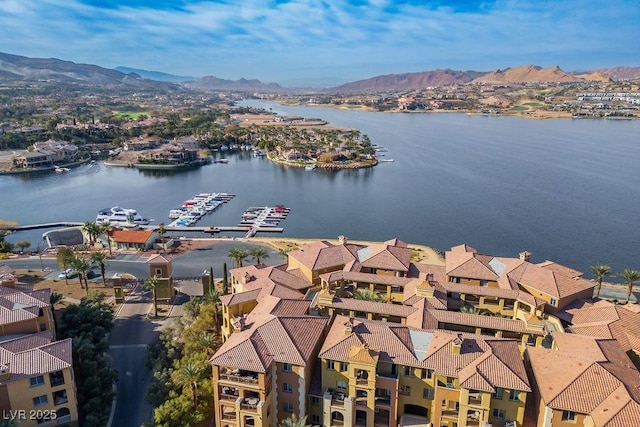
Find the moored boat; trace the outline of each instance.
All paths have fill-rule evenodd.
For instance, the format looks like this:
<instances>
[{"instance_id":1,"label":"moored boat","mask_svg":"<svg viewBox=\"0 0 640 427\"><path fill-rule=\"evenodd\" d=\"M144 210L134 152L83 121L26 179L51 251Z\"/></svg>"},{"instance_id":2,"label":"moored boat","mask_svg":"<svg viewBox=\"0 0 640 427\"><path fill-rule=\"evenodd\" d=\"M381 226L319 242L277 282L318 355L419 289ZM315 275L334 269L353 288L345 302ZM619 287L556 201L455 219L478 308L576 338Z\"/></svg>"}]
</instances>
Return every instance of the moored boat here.
<instances>
[{"instance_id":1,"label":"moored boat","mask_svg":"<svg viewBox=\"0 0 640 427\"><path fill-rule=\"evenodd\" d=\"M117 207L107 208L100 210L96 218L96 223L106 223L126 225L145 225L150 223L150 219L142 217L135 209L122 208L115 206Z\"/></svg>"}]
</instances>

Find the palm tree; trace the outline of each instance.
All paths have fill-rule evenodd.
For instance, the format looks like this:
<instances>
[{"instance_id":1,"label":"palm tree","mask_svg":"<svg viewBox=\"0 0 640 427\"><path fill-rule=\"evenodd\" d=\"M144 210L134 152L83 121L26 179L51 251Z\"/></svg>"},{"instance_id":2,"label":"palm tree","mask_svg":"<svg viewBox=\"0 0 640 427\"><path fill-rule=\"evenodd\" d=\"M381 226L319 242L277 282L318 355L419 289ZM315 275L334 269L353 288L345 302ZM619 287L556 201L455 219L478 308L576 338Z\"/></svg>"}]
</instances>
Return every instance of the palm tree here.
<instances>
[{"instance_id":1,"label":"palm tree","mask_svg":"<svg viewBox=\"0 0 640 427\"><path fill-rule=\"evenodd\" d=\"M74 259L75 255L73 250L67 247L63 247L58 249L56 257L57 264L59 268L66 272L66 271L70 266L72 260ZM65 284L68 285L68 278L65 273Z\"/></svg>"},{"instance_id":2,"label":"palm tree","mask_svg":"<svg viewBox=\"0 0 640 427\"><path fill-rule=\"evenodd\" d=\"M611 273L611 266L604 264L596 264L591 266L591 270L596 277L597 284L596 293L595 297L598 298L601 288L603 278Z\"/></svg>"},{"instance_id":3,"label":"palm tree","mask_svg":"<svg viewBox=\"0 0 640 427\"><path fill-rule=\"evenodd\" d=\"M151 289L152 290L154 309L155 317L159 316L158 315L157 295L156 292L157 285L159 284L159 280L157 276L155 275L145 280L144 284L147 289Z\"/></svg>"},{"instance_id":4,"label":"palm tree","mask_svg":"<svg viewBox=\"0 0 640 427\"><path fill-rule=\"evenodd\" d=\"M361 289L356 289L353 295L354 299L365 300L375 302L388 302L387 298L372 290L368 288Z\"/></svg>"},{"instance_id":5,"label":"palm tree","mask_svg":"<svg viewBox=\"0 0 640 427\"><path fill-rule=\"evenodd\" d=\"M627 291L627 298L626 303L628 303L631 295L634 282L640 279L640 271L636 270L626 269L621 274L623 278L626 282L628 286Z\"/></svg>"},{"instance_id":6,"label":"palm tree","mask_svg":"<svg viewBox=\"0 0 640 427\"><path fill-rule=\"evenodd\" d=\"M197 406L197 393L198 381L203 371L203 367L194 360L187 360L181 367L177 374L177 380L178 384L184 387L188 386L191 388L192 396L193 408L195 409Z\"/></svg>"},{"instance_id":7,"label":"palm tree","mask_svg":"<svg viewBox=\"0 0 640 427\"><path fill-rule=\"evenodd\" d=\"M244 248L238 247L234 247L230 249L228 256L235 261L235 265L238 267L242 267L244 262L249 255L249 254Z\"/></svg>"},{"instance_id":8,"label":"palm tree","mask_svg":"<svg viewBox=\"0 0 640 427\"><path fill-rule=\"evenodd\" d=\"M216 340L215 336L206 332L205 334L198 335L197 339L198 347L199 345L203 351L207 354L207 358L213 356L214 351L214 347Z\"/></svg>"},{"instance_id":9,"label":"palm tree","mask_svg":"<svg viewBox=\"0 0 640 427\"><path fill-rule=\"evenodd\" d=\"M74 257L71 263L71 267L77 272L79 276L79 280L81 288L83 288L82 283L84 279L85 289L88 293L88 288L87 273L91 266L91 262L87 259L80 257Z\"/></svg>"},{"instance_id":10,"label":"palm tree","mask_svg":"<svg viewBox=\"0 0 640 427\"><path fill-rule=\"evenodd\" d=\"M101 233L101 229L99 225L93 222L85 222L83 226L82 225L82 230L88 235L89 243L92 247L95 243L97 238L100 234Z\"/></svg>"},{"instance_id":11,"label":"palm tree","mask_svg":"<svg viewBox=\"0 0 640 427\"><path fill-rule=\"evenodd\" d=\"M292 413L292 416L282 421L282 423L278 426L281 427L310 427L310 426L307 422L307 416L303 416L303 417L298 419L296 415Z\"/></svg>"},{"instance_id":12,"label":"palm tree","mask_svg":"<svg viewBox=\"0 0 640 427\"><path fill-rule=\"evenodd\" d=\"M216 330L217 334L219 330L218 323L218 304L221 302L220 297L223 295L218 291L212 288L205 297L205 301L209 303L214 303L214 322Z\"/></svg>"},{"instance_id":13,"label":"palm tree","mask_svg":"<svg viewBox=\"0 0 640 427\"><path fill-rule=\"evenodd\" d=\"M261 263L261 259L265 259L269 257L268 251L263 247L259 246L254 246L249 250L249 254L256 263L256 264L260 264Z\"/></svg>"},{"instance_id":14,"label":"palm tree","mask_svg":"<svg viewBox=\"0 0 640 427\"><path fill-rule=\"evenodd\" d=\"M478 315L485 315L486 313L485 311L476 307L467 305L460 308L460 312L463 313Z\"/></svg>"},{"instance_id":15,"label":"palm tree","mask_svg":"<svg viewBox=\"0 0 640 427\"><path fill-rule=\"evenodd\" d=\"M100 266L103 284L106 288L106 280L105 276L106 272L106 265L107 257L106 253L99 251L100 252L96 252L92 253L91 257L91 261L99 265Z\"/></svg>"},{"instance_id":16,"label":"palm tree","mask_svg":"<svg viewBox=\"0 0 640 427\"><path fill-rule=\"evenodd\" d=\"M114 228L109 222L104 222L100 224L99 225L99 229L101 234L103 234L107 237L107 241L109 250L109 254L112 255L111 240L111 239L110 235Z\"/></svg>"},{"instance_id":17,"label":"palm tree","mask_svg":"<svg viewBox=\"0 0 640 427\"><path fill-rule=\"evenodd\" d=\"M166 229L163 222L161 223L160 223L158 228L157 231L161 239L161 245L163 250L165 249L164 244L164 237L166 233L167 230Z\"/></svg>"},{"instance_id":18,"label":"palm tree","mask_svg":"<svg viewBox=\"0 0 640 427\"><path fill-rule=\"evenodd\" d=\"M283 259L287 260L288 258L288 253L294 249L292 248L280 248L279 250L278 248L278 253Z\"/></svg>"}]
</instances>

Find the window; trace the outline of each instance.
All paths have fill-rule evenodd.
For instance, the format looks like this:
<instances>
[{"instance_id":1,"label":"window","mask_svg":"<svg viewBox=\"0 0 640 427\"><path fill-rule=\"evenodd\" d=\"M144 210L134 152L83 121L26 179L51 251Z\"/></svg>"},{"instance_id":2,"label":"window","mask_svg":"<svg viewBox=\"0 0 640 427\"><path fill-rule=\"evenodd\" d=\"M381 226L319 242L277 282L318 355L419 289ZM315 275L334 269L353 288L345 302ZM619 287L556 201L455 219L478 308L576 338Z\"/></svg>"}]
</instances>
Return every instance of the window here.
<instances>
[{"instance_id":1,"label":"window","mask_svg":"<svg viewBox=\"0 0 640 427\"><path fill-rule=\"evenodd\" d=\"M412 376L412 368L408 366L405 366L404 371L404 375L407 376Z\"/></svg>"},{"instance_id":2,"label":"window","mask_svg":"<svg viewBox=\"0 0 640 427\"><path fill-rule=\"evenodd\" d=\"M33 402L34 406L44 405L48 403L47 395L44 395L36 397L33 398Z\"/></svg>"},{"instance_id":3,"label":"window","mask_svg":"<svg viewBox=\"0 0 640 427\"><path fill-rule=\"evenodd\" d=\"M562 421L576 421L576 413L572 411L566 411L566 410L562 412Z\"/></svg>"},{"instance_id":4,"label":"window","mask_svg":"<svg viewBox=\"0 0 640 427\"><path fill-rule=\"evenodd\" d=\"M431 379L433 374L433 371L429 369L422 369L421 374L421 379Z\"/></svg>"},{"instance_id":5,"label":"window","mask_svg":"<svg viewBox=\"0 0 640 427\"><path fill-rule=\"evenodd\" d=\"M292 413L293 411L293 404L289 402L284 402L283 405L283 411L288 413Z\"/></svg>"},{"instance_id":6,"label":"window","mask_svg":"<svg viewBox=\"0 0 640 427\"><path fill-rule=\"evenodd\" d=\"M426 399L434 399L434 391L435 390L426 388L424 389L423 390L423 398Z\"/></svg>"},{"instance_id":7,"label":"window","mask_svg":"<svg viewBox=\"0 0 640 427\"><path fill-rule=\"evenodd\" d=\"M343 372L348 370L348 363L344 362L340 362L340 371Z\"/></svg>"},{"instance_id":8,"label":"window","mask_svg":"<svg viewBox=\"0 0 640 427\"><path fill-rule=\"evenodd\" d=\"M492 418L500 419L504 419L505 415L504 410L495 408L497 409L495 409L492 410Z\"/></svg>"},{"instance_id":9,"label":"window","mask_svg":"<svg viewBox=\"0 0 640 427\"><path fill-rule=\"evenodd\" d=\"M283 383L283 391L288 393L292 393L293 391L293 389L292 384L288 383Z\"/></svg>"},{"instance_id":10,"label":"window","mask_svg":"<svg viewBox=\"0 0 640 427\"><path fill-rule=\"evenodd\" d=\"M334 370L335 368L335 362L332 360L327 360L327 369Z\"/></svg>"},{"instance_id":11,"label":"window","mask_svg":"<svg viewBox=\"0 0 640 427\"><path fill-rule=\"evenodd\" d=\"M314 425L319 425L320 423L320 416L316 414L312 414L311 417L311 423Z\"/></svg>"},{"instance_id":12,"label":"window","mask_svg":"<svg viewBox=\"0 0 640 427\"><path fill-rule=\"evenodd\" d=\"M292 364L288 363L283 363L282 371L283 370L285 372L292 372Z\"/></svg>"},{"instance_id":13,"label":"window","mask_svg":"<svg viewBox=\"0 0 640 427\"><path fill-rule=\"evenodd\" d=\"M516 390L512 390L510 391L509 400L512 401L518 401L519 399L520 391Z\"/></svg>"},{"instance_id":14,"label":"window","mask_svg":"<svg viewBox=\"0 0 640 427\"><path fill-rule=\"evenodd\" d=\"M347 387L347 383L344 381L337 381L337 388L342 389L346 389Z\"/></svg>"},{"instance_id":15,"label":"window","mask_svg":"<svg viewBox=\"0 0 640 427\"><path fill-rule=\"evenodd\" d=\"M44 377L41 375L38 376L30 378L30 387L35 387L39 386L44 385Z\"/></svg>"},{"instance_id":16,"label":"window","mask_svg":"<svg viewBox=\"0 0 640 427\"><path fill-rule=\"evenodd\" d=\"M480 287L487 287L488 285L488 281L486 280L480 280Z\"/></svg>"},{"instance_id":17,"label":"window","mask_svg":"<svg viewBox=\"0 0 640 427\"><path fill-rule=\"evenodd\" d=\"M503 397L504 389L496 386L495 391L492 396L492 398L500 400L504 398Z\"/></svg>"},{"instance_id":18,"label":"window","mask_svg":"<svg viewBox=\"0 0 640 427\"><path fill-rule=\"evenodd\" d=\"M311 404L315 406L318 406L320 403L320 398L315 396L312 396L311 399Z\"/></svg>"},{"instance_id":19,"label":"window","mask_svg":"<svg viewBox=\"0 0 640 427\"><path fill-rule=\"evenodd\" d=\"M454 378L452 377L447 377L446 380L446 387L449 388L454 388Z\"/></svg>"},{"instance_id":20,"label":"window","mask_svg":"<svg viewBox=\"0 0 640 427\"><path fill-rule=\"evenodd\" d=\"M555 306L553 307L557 306L557 300L555 298L551 298L550 301L550 305Z\"/></svg>"},{"instance_id":21,"label":"window","mask_svg":"<svg viewBox=\"0 0 640 427\"><path fill-rule=\"evenodd\" d=\"M411 390L410 386L402 385L400 385L399 392L402 395L407 395L407 396L411 394Z\"/></svg>"}]
</instances>

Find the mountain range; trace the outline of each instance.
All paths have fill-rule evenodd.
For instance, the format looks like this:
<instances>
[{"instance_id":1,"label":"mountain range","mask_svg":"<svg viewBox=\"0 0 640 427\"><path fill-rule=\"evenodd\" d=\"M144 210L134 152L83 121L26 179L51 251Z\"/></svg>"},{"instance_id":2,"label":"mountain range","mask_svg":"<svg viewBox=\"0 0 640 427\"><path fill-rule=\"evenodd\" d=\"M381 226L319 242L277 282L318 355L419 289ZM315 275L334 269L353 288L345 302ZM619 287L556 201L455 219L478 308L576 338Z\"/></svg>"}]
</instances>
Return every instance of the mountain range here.
<instances>
[{"instance_id":1,"label":"mountain range","mask_svg":"<svg viewBox=\"0 0 640 427\"><path fill-rule=\"evenodd\" d=\"M270 92L302 91L301 88L289 89L274 83L265 83L255 79L228 80L210 76L199 78L175 75L126 67L109 69L89 64L79 64L54 58L30 58L0 52L0 81L26 82L41 81L147 89L160 89L167 90L184 88L199 91L225 91ZM557 83L587 81L608 81L622 79L640 79L640 67L614 67L582 72L566 72L555 66L544 68L532 65L527 65L488 72L470 71L458 71L447 69L419 72L383 75L344 84L336 87L323 89L327 93L358 93L413 90L425 88L470 83L492 83L501 84L531 82L553 82Z\"/></svg>"}]
</instances>

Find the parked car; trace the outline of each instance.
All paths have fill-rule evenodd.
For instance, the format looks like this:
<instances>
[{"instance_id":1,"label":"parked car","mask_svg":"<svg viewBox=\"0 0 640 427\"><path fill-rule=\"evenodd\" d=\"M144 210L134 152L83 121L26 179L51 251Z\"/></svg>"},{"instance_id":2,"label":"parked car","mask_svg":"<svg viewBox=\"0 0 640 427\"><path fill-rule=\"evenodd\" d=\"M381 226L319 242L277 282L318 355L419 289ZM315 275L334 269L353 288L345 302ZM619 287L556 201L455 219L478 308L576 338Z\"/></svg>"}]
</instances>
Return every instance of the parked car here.
<instances>
[{"instance_id":1,"label":"parked car","mask_svg":"<svg viewBox=\"0 0 640 427\"><path fill-rule=\"evenodd\" d=\"M58 278L61 279L70 279L75 277L79 274L76 271L70 268L67 269L59 274Z\"/></svg>"},{"instance_id":2,"label":"parked car","mask_svg":"<svg viewBox=\"0 0 640 427\"><path fill-rule=\"evenodd\" d=\"M98 275L98 274L91 270L87 271L87 279L93 279L99 276Z\"/></svg>"}]
</instances>

